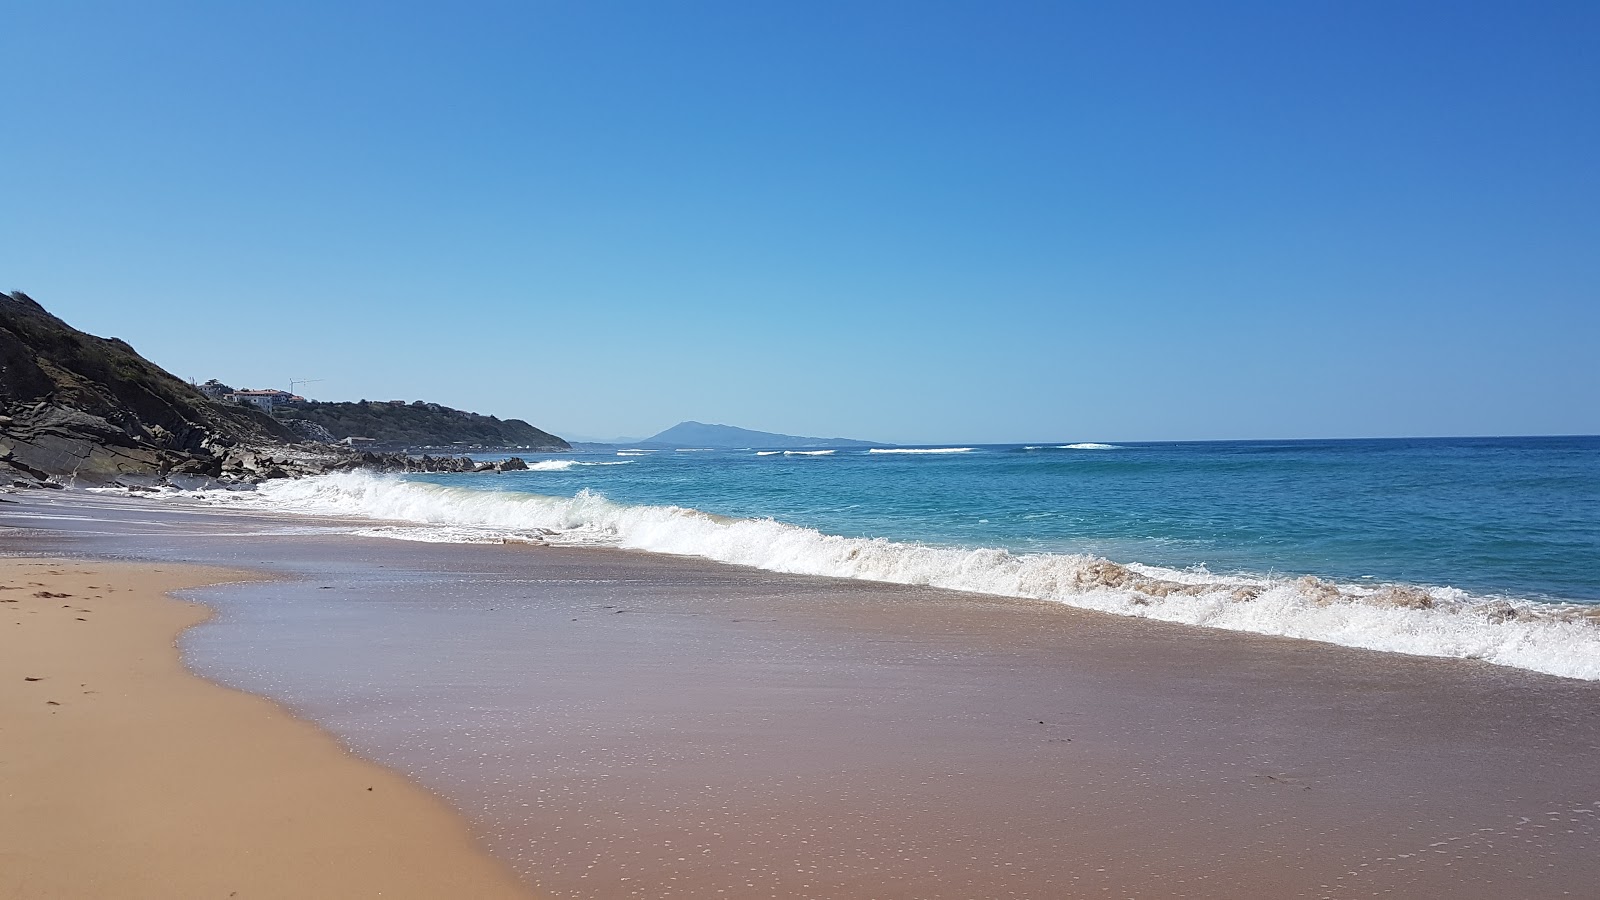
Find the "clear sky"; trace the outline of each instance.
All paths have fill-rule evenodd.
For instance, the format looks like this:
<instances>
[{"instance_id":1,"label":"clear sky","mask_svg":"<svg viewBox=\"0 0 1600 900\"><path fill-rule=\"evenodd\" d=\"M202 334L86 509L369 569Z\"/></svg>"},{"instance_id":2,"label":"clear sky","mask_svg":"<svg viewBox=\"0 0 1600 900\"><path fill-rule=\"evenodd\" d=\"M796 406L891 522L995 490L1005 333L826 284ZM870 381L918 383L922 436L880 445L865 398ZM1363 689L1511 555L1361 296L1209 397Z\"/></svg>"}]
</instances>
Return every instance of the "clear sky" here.
<instances>
[{"instance_id":1,"label":"clear sky","mask_svg":"<svg viewBox=\"0 0 1600 900\"><path fill-rule=\"evenodd\" d=\"M302 391L318 399L427 399L529 421L563 435L646 435L686 418L784 432L913 443L1600 432L1600 3L573 2L569 3L34 3L0 2L0 289L21 289L85 331L122 338L179 375L257 388L319 377Z\"/></svg>"}]
</instances>

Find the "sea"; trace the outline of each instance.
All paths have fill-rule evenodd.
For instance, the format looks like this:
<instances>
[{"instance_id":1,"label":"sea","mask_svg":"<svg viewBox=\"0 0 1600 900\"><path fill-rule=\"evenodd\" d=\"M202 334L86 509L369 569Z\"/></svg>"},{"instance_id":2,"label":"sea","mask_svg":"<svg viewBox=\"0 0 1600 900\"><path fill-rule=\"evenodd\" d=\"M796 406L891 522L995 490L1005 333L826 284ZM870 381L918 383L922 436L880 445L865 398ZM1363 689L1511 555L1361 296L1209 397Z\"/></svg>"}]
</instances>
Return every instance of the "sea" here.
<instances>
[{"instance_id":1,"label":"sea","mask_svg":"<svg viewBox=\"0 0 1600 900\"><path fill-rule=\"evenodd\" d=\"M1489 438L1123 443L1077 441L889 448L607 450L527 456L527 472L391 475L355 472L265 483L256 490L174 492L201 502L309 515L358 517L361 535L450 543L541 543L618 548L697 557L772 571L896 583L1048 601L1122 615L1326 642L1387 652L1472 659L1571 678L1600 680L1600 437Z\"/></svg>"}]
</instances>

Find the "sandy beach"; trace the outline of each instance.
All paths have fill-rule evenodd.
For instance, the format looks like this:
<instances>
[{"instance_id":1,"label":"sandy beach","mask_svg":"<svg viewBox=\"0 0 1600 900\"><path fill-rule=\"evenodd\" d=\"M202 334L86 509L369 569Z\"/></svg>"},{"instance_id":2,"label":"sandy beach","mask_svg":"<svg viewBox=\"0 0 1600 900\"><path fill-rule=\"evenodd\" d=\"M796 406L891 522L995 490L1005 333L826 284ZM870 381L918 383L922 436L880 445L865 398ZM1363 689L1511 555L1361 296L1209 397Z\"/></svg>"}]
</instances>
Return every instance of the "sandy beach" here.
<instances>
[{"instance_id":1,"label":"sandy beach","mask_svg":"<svg viewBox=\"0 0 1600 900\"><path fill-rule=\"evenodd\" d=\"M346 752L335 738L265 700L204 681L182 668L175 642L181 632L207 618L206 608L167 597L170 591L250 577L247 573L192 566L11 558L0 564L0 898L107 898L526 897L507 868L476 847L463 820L437 799L400 776Z\"/></svg>"},{"instance_id":2,"label":"sandy beach","mask_svg":"<svg viewBox=\"0 0 1600 900\"><path fill-rule=\"evenodd\" d=\"M93 691L110 676L70 671L52 654L5 655L6 703L25 702L32 759L53 775L15 777L49 818L6 816L6 847L24 846L25 871L94 895L91 867L64 865L66 855L94 857L94 877L132 884L154 842L173 854L162 866L226 897L243 873L317 875L324 860L390 871L386 859L511 890L431 791L471 823L472 837L532 888L559 897L1438 897L1477 898L1585 896L1600 879L1599 685L1461 660L1439 660L1121 618L1046 603L758 571L685 558L607 549L421 543L352 535L356 523L279 517L139 499L54 494L0 507L8 548L37 555L144 559L161 589L218 581L172 562L276 575L187 592L219 613L184 637L185 660L204 676L278 701L255 700L181 673L170 638L204 613L176 602L152 601L136 619L167 676L118 723L170 695L212 697L192 754L155 729L156 749L134 755L119 731L59 733L101 695L43 694L54 686ZM86 585L118 585L94 562L16 569L12 619L49 621L66 636L110 632L106 597ZM285 805L253 818L248 841L222 840L239 813L207 798L264 788ZM218 781L184 801L125 765L149 758ZM257 752L266 731L295 744L309 761L263 779L293 754ZM410 869L401 880L414 896L489 896L487 889L429 888ZM395 774L343 755L323 732L285 717L284 706ZM300 864L280 866L254 854L280 841ZM376 846L327 845L376 833L397 841ZM130 792L146 805L97 801ZM278 796L305 779L306 798ZM223 866L224 846L250 851Z\"/></svg>"}]
</instances>

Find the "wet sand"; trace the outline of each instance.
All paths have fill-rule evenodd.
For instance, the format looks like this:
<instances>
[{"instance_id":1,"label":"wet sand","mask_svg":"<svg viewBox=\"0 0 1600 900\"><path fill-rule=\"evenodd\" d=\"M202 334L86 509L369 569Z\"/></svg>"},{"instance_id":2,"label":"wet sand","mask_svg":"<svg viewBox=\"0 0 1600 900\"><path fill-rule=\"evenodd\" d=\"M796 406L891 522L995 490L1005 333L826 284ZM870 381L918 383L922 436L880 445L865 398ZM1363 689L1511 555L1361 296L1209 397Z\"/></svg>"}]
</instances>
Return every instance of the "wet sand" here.
<instances>
[{"instance_id":1,"label":"wet sand","mask_svg":"<svg viewBox=\"0 0 1600 900\"><path fill-rule=\"evenodd\" d=\"M332 737L264 700L206 682L182 669L174 641L180 632L206 618L205 608L169 598L166 592L245 577L240 573L200 567L59 560L5 559L0 561L0 898L529 897L506 867L474 845L464 822L441 801L386 769L352 756Z\"/></svg>"},{"instance_id":2,"label":"wet sand","mask_svg":"<svg viewBox=\"0 0 1600 900\"><path fill-rule=\"evenodd\" d=\"M779 575L685 559L609 550L425 544L348 536L348 524L181 509L148 501L63 498L0 507L8 547L257 568L285 578L198 592L220 615L187 635L186 656L205 675L279 700L372 758L435 790L468 816L479 839L530 883L561 897L1583 897L1600 884L1600 685L1462 661L1415 658L1108 616L1059 606L908 587Z\"/></svg>"}]
</instances>

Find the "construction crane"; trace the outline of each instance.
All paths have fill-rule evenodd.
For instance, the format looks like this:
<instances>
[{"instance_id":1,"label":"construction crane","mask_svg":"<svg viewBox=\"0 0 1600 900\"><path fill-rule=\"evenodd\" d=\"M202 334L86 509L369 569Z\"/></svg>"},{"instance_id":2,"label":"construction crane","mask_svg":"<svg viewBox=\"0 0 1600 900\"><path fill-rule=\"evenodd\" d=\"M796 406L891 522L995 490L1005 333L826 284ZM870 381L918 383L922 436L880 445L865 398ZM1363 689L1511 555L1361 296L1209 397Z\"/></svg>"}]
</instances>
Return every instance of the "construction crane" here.
<instances>
[{"instance_id":1,"label":"construction crane","mask_svg":"<svg viewBox=\"0 0 1600 900\"><path fill-rule=\"evenodd\" d=\"M289 379L289 394L296 394L296 385L301 385L323 381L325 379Z\"/></svg>"}]
</instances>

